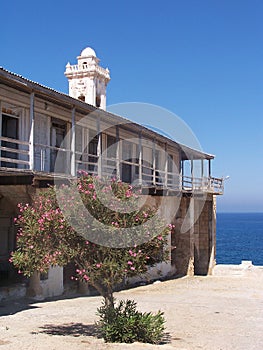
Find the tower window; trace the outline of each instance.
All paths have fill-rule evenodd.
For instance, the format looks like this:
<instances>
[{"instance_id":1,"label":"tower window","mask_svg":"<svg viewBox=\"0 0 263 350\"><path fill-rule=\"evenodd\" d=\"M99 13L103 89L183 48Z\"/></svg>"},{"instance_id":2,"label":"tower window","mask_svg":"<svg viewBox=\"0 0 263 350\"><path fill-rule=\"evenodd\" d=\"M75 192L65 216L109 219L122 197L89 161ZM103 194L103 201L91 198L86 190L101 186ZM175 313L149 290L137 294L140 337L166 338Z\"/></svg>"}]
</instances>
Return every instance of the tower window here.
<instances>
[{"instance_id":1,"label":"tower window","mask_svg":"<svg viewBox=\"0 0 263 350\"><path fill-rule=\"evenodd\" d=\"M85 102L85 96L83 94L79 96L78 99L84 102Z\"/></svg>"},{"instance_id":2,"label":"tower window","mask_svg":"<svg viewBox=\"0 0 263 350\"><path fill-rule=\"evenodd\" d=\"M98 94L96 97L96 107L100 107L101 103L101 98Z\"/></svg>"}]
</instances>

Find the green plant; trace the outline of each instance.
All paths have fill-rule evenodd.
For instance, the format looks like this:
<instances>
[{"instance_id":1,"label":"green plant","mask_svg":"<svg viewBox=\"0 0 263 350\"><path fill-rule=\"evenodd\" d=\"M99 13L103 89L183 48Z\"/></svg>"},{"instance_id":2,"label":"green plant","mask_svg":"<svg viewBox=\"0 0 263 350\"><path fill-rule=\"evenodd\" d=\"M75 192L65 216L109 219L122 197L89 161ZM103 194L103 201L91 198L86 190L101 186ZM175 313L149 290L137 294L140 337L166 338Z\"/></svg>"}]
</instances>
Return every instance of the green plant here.
<instances>
[{"instance_id":1,"label":"green plant","mask_svg":"<svg viewBox=\"0 0 263 350\"><path fill-rule=\"evenodd\" d=\"M158 311L157 314L139 312L136 308L137 304L134 300L122 300L114 307L103 302L103 304L97 311L100 318L98 325L103 338L104 338L105 342L115 342L132 343L136 341L146 343L158 344L164 338L165 320L163 316L163 312Z\"/></svg>"}]
</instances>

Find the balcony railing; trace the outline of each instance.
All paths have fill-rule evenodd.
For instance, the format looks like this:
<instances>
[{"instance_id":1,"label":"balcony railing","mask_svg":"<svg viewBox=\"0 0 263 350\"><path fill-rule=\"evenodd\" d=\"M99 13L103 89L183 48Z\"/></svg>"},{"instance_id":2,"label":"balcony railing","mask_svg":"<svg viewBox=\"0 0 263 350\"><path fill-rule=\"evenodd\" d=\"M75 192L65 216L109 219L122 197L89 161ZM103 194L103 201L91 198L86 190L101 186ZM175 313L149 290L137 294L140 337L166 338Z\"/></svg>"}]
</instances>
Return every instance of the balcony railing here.
<instances>
[{"instance_id":1,"label":"balcony railing","mask_svg":"<svg viewBox=\"0 0 263 350\"><path fill-rule=\"evenodd\" d=\"M9 168L13 170L14 169L29 169L30 165L29 158L29 142L17 140L12 138L4 137L0 137L1 146L0 151L0 159L1 167Z\"/></svg>"},{"instance_id":2,"label":"balcony railing","mask_svg":"<svg viewBox=\"0 0 263 350\"><path fill-rule=\"evenodd\" d=\"M176 191L191 192L208 192L216 194L222 194L224 190L224 183L223 179L211 177L198 177L181 175L177 173L163 170L152 166L150 162L143 162L128 160L123 160L114 158L100 157L97 155L76 151L74 154L70 149L51 146L40 144L35 144L33 148L33 155L30 156L30 142L22 141L5 137L0 137L1 144L0 153L0 168L1 172L15 171L18 172L24 170L35 172L61 174L74 176L77 170L84 170L90 173L105 177L115 177L127 182L135 183L143 187L154 187L158 189L164 189ZM30 161L33 158L33 169ZM71 173L74 168L74 174Z\"/></svg>"}]
</instances>

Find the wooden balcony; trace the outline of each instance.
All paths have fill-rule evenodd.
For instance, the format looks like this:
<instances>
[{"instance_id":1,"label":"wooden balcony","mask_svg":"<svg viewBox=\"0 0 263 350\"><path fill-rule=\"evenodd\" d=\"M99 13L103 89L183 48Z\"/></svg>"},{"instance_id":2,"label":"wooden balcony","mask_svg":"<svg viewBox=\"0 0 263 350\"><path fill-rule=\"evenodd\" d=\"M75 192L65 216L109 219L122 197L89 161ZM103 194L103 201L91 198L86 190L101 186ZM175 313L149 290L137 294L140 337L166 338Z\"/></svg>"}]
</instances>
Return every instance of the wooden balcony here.
<instances>
[{"instance_id":1,"label":"wooden balcony","mask_svg":"<svg viewBox=\"0 0 263 350\"><path fill-rule=\"evenodd\" d=\"M103 177L114 177L123 181L135 184L135 186L163 191L191 193L202 193L223 194L224 188L224 182L222 178L217 178L209 176L196 177L184 175L183 173L169 172L166 165L161 169L157 168L154 162L144 162L141 158L126 160L119 159L119 157L113 158L108 158L104 156L100 156L101 150L97 154L93 154L82 152L73 152L69 149L40 144L36 144L32 147L30 142L22 141L5 137L0 137L1 144L0 153L0 177L16 176L29 174L30 175L49 179L53 177L71 178L76 176L77 172L81 170Z\"/></svg>"}]
</instances>

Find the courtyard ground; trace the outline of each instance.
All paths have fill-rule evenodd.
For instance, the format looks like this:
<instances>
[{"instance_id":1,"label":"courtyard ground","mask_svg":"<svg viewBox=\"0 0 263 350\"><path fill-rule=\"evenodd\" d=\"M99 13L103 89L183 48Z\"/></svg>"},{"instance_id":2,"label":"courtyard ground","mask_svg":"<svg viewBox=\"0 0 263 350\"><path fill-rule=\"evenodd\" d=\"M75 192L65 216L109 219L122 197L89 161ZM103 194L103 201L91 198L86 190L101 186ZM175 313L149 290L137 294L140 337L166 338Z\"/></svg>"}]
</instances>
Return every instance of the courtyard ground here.
<instances>
[{"instance_id":1,"label":"courtyard ground","mask_svg":"<svg viewBox=\"0 0 263 350\"><path fill-rule=\"evenodd\" d=\"M240 271L218 267L218 275L209 277L189 277L151 284L119 292L115 295L117 299L133 299L137 301L138 307L141 311L164 311L166 320L166 330L168 334L166 343L161 345L139 344L106 344L103 340L96 337L94 323L97 319L96 310L101 304L101 297L76 297L40 302L35 302L26 299L0 303L0 349L7 350L41 350L94 349L98 350L111 349L136 349L140 350L155 349L170 350L168 349L189 350L203 349L212 350L259 350L263 349L263 268L251 268Z\"/></svg>"}]
</instances>

